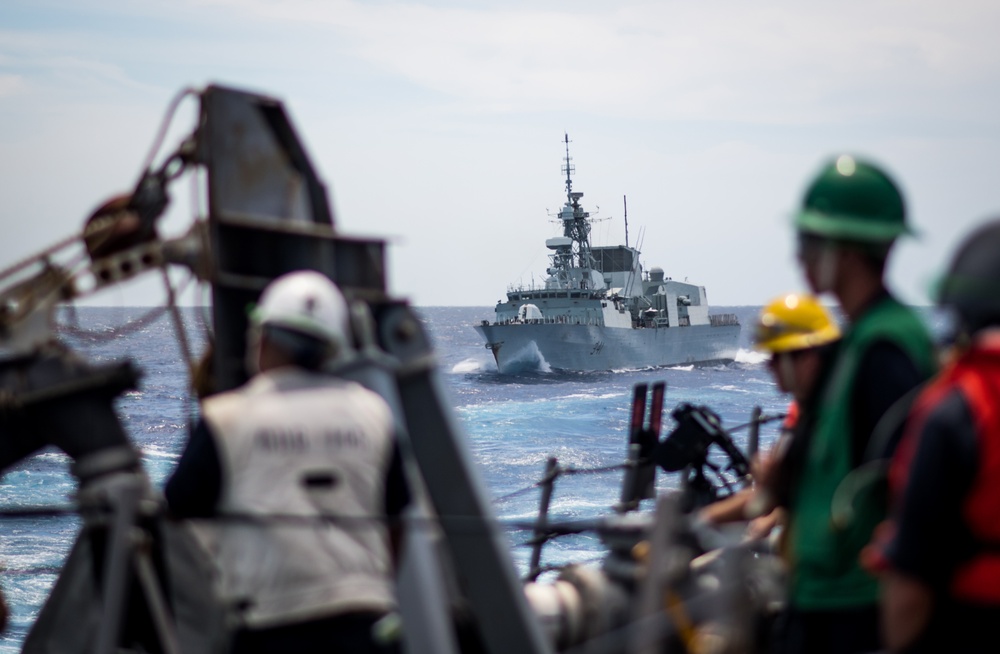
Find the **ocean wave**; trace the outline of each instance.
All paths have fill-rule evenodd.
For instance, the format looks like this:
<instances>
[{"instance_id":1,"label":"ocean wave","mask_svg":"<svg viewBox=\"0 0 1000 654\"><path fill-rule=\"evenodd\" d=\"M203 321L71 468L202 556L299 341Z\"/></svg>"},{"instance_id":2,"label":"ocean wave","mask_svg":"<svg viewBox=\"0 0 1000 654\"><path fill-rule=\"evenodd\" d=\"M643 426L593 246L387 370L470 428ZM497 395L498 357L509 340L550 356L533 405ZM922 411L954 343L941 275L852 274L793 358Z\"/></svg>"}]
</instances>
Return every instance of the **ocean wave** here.
<instances>
[{"instance_id":1,"label":"ocean wave","mask_svg":"<svg viewBox=\"0 0 1000 654\"><path fill-rule=\"evenodd\" d=\"M685 366L672 366L667 368L668 370L683 371L693 371L695 366L692 364Z\"/></svg>"},{"instance_id":2,"label":"ocean wave","mask_svg":"<svg viewBox=\"0 0 1000 654\"><path fill-rule=\"evenodd\" d=\"M180 453L176 452L173 447L168 449L157 444L145 444L142 448L142 454L149 458L165 459L173 461L180 459Z\"/></svg>"},{"instance_id":3,"label":"ocean wave","mask_svg":"<svg viewBox=\"0 0 1000 654\"><path fill-rule=\"evenodd\" d=\"M741 386L733 385L734 384L716 385L714 384L709 387L716 390L731 392L737 392L746 394L751 392Z\"/></svg>"},{"instance_id":4,"label":"ocean wave","mask_svg":"<svg viewBox=\"0 0 1000 654\"><path fill-rule=\"evenodd\" d=\"M604 393L575 393L561 396L554 398L555 400L578 399L609 399L621 397L624 397L628 394L621 392L606 392Z\"/></svg>"},{"instance_id":5,"label":"ocean wave","mask_svg":"<svg viewBox=\"0 0 1000 654\"><path fill-rule=\"evenodd\" d=\"M647 366L627 368L616 368L611 370L612 373L617 374L621 374L650 371L658 368L655 366L647 365Z\"/></svg>"},{"instance_id":6,"label":"ocean wave","mask_svg":"<svg viewBox=\"0 0 1000 654\"><path fill-rule=\"evenodd\" d=\"M531 372L552 373L552 368L543 355L534 341L530 341L506 361L502 372L506 374L515 373Z\"/></svg>"},{"instance_id":7,"label":"ocean wave","mask_svg":"<svg viewBox=\"0 0 1000 654\"><path fill-rule=\"evenodd\" d=\"M467 358L459 362L452 367L451 372L460 374L463 373L480 372L488 369L488 363L471 358Z\"/></svg>"},{"instance_id":8,"label":"ocean wave","mask_svg":"<svg viewBox=\"0 0 1000 654\"><path fill-rule=\"evenodd\" d=\"M734 360L740 363L755 364L765 363L769 358L768 353L751 350L745 350L740 347Z\"/></svg>"}]
</instances>

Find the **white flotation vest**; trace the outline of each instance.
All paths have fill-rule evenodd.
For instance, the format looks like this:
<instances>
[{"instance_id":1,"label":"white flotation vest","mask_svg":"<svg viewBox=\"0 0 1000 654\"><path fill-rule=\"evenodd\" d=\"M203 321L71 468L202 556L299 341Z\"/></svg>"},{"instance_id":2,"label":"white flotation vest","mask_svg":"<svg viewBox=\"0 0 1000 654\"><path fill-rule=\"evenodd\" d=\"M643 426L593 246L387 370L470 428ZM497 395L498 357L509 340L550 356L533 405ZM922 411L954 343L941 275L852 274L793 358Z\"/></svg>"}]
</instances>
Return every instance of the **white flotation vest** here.
<instances>
[{"instance_id":1,"label":"white flotation vest","mask_svg":"<svg viewBox=\"0 0 1000 654\"><path fill-rule=\"evenodd\" d=\"M392 413L381 397L357 384L289 367L261 373L239 389L206 399L202 413L216 442L222 468L221 514L259 515L278 514L306 518L297 524L264 520L251 524L223 520L218 524L217 543L222 595L242 608L246 626L262 628L355 611L386 612L395 606L387 531L383 522L364 518L384 516L384 491L394 435ZM325 515L350 519L341 523L308 520Z\"/></svg>"}]
</instances>

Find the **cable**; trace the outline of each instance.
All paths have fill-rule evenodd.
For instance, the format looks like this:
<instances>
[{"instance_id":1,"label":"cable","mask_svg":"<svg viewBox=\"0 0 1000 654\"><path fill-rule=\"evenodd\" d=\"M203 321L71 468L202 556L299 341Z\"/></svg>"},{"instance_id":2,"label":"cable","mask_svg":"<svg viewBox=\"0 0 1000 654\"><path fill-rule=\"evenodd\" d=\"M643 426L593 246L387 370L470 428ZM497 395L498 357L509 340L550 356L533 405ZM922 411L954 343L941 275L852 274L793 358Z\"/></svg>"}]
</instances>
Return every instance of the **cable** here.
<instances>
[{"instance_id":1,"label":"cable","mask_svg":"<svg viewBox=\"0 0 1000 654\"><path fill-rule=\"evenodd\" d=\"M499 497L493 498L492 502L495 504L508 500L532 490L536 489L539 485L540 481L531 485L512 492Z\"/></svg>"},{"instance_id":2,"label":"cable","mask_svg":"<svg viewBox=\"0 0 1000 654\"><path fill-rule=\"evenodd\" d=\"M28 518L51 517L58 517L70 515L76 516L79 512L76 507L60 507L40 507L0 508L0 519L11 518L9 519Z\"/></svg>"},{"instance_id":3,"label":"cable","mask_svg":"<svg viewBox=\"0 0 1000 654\"><path fill-rule=\"evenodd\" d=\"M141 168L141 175L145 175L150 169L156 156L159 152L174 115L182 100L191 95L197 96L199 94L198 90L191 87L186 87L176 94L170 103L158 130L150 150Z\"/></svg>"},{"instance_id":4,"label":"cable","mask_svg":"<svg viewBox=\"0 0 1000 654\"><path fill-rule=\"evenodd\" d=\"M570 475L600 474L610 472L626 469L635 465L631 463L622 463L603 467L582 469L572 467L568 467L559 469L561 474Z\"/></svg>"},{"instance_id":5,"label":"cable","mask_svg":"<svg viewBox=\"0 0 1000 654\"><path fill-rule=\"evenodd\" d=\"M570 564L551 564L538 567L538 574L543 574L549 572L561 571L570 566L586 565L603 561L605 557L603 555L598 557L594 557L577 561L574 561Z\"/></svg>"},{"instance_id":6,"label":"cable","mask_svg":"<svg viewBox=\"0 0 1000 654\"><path fill-rule=\"evenodd\" d=\"M574 475L601 474L630 468L635 466L635 462L625 462L625 463L593 468L557 467L552 475L553 481L563 475ZM530 485L501 496L492 499L494 504L502 502L525 493L539 487L544 481L544 479Z\"/></svg>"},{"instance_id":7,"label":"cable","mask_svg":"<svg viewBox=\"0 0 1000 654\"><path fill-rule=\"evenodd\" d=\"M177 518L164 513L159 513L164 519L182 522L188 520L235 524L258 525L279 525L293 527L313 528L319 525L335 525L349 529L371 528L372 526L387 525L422 529L426 528L437 529L444 524L453 530L464 530L468 532L490 532L497 528L514 531L523 530L534 530L537 526L535 522L520 521L486 520L480 517L466 516L417 516L355 515L349 516L329 515L307 515L272 513L228 513L205 517ZM28 506L0 508L0 519L50 518L81 515L94 516L113 513L109 506L89 506L82 508L67 506ZM546 530L559 535L566 535L600 530L602 522L594 520L569 520L564 522L551 522L546 525Z\"/></svg>"},{"instance_id":8,"label":"cable","mask_svg":"<svg viewBox=\"0 0 1000 654\"><path fill-rule=\"evenodd\" d=\"M11 575L18 576L29 576L43 574L59 575L62 571L62 567L44 566L37 566L39 567L14 569L8 568L2 568L0 571L5 576Z\"/></svg>"},{"instance_id":9,"label":"cable","mask_svg":"<svg viewBox=\"0 0 1000 654\"><path fill-rule=\"evenodd\" d=\"M73 234L36 254L25 258L15 263L0 271L0 281L35 263L47 260L50 256L63 249L73 244L81 239L80 234Z\"/></svg>"},{"instance_id":10,"label":"cable","mask_svg":"<svg viewBox=\"0 0 1000 654\"><path fill-rule=\"evenodd\" d=\"M136 319L115 327L110 331L89 330L70 323L56 323L56 330L77 337L86 337L101 341L109 341L124 335L128 335L144 329L157 321L170 309L168 305L154 307ZM190 275L175 294L183 293L194 277ZM78 319L74 310L74 320Z\"/></svg>"},{"instance_id":11,"label":"cable","mask_svg":"<svg viewBox=\"0 0 1000 654\"><path fill-rule=\"evenodd\" d=\"M761 425L767 424L771 422L784 419L787 417L787 413L777 413L779 414L767 415L761 415L756 421L752 421L738 425L725 431L730 435L734 432L753 426L754 424Z\"/></svg>"}]
</instances>

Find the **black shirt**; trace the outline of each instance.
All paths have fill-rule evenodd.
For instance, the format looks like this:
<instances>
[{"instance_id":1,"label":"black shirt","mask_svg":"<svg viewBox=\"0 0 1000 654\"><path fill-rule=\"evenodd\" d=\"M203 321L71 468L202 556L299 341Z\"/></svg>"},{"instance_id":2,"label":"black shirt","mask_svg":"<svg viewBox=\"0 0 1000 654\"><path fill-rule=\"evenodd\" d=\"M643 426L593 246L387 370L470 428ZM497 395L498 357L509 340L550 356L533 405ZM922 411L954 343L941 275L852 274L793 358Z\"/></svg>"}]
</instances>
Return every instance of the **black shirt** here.
<instances>
[{"instance_id":1,"label":"black shirt","mask_svg":"<svg viewBox=\"0 0 1000 654\"><path fill-rule=\"evenodd\" d=\"M958 563L970 557L976 551L976 541L963 520L963 504L977 473L978 446L975 427L967 401L959 391L953 389L931 411L918 436L918 443L909 468L907 484L896 515L897 532L887 551L887 555L896 569L925 583L937 591L943 590Z\"/></svg>"},{"instance_id":2,"label":"black shirt","mask_svg":"<svg viewBox=\"0 0 1000 654\"><path fill-rule=\"evenodd\" d=\"M881 458L890 458L901 437L909 405L916 396L913 391L925 381L914 362L897 344L887 341L876 341L865 352L857 370L852 397L852 461L855 467L866 461ZM903 403L890 414L889 410L903 397ZM884 416L885 421L879 425Z\"/></svg>"}]
</instances>

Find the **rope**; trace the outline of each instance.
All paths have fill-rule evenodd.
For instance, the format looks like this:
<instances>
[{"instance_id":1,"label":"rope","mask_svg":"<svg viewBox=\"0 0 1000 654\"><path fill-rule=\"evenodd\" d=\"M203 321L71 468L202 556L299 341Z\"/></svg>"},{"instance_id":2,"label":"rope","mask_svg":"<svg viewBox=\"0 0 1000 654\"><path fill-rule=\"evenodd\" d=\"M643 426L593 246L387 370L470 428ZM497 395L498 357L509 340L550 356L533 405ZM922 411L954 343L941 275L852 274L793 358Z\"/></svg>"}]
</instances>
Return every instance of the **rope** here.
<instances>
[{"instance_id":1,"label":"rope","mask_svg":"<svg viewBox=\"0 0 1000 654\"><path fill-rule=\"evenodd\" d=\"M536 526L535 522L519 521L489 520L471 516L430 516L426 517L371 515L340 516L332 515L305 515L274 513L259 514L241 513L228 513L203 518L197 517L190 519L235 524L281 524L287 526L312 527L318 525L336 525L351 528L366 528L373 524L422 528L437 528L442 525L472 531L492 531L495 526L510 530L533 530ZM49 518L71 516L104 514L111 515L110 508L89 506L84 509L72 506L27 506L0 508L0 519ZM554 532L578 533L598 529L598 524L579 520L552 522L546 526ZM169 518L181 522L187 518Z\"/></svg>"},{"instance_id":2,"label":"rope","mask_svg":"<svg viewBox=\"0 0 1000 654\"><path fill-rule=\"evenodd\" d=\"M20 518L57 517L71 515L77 515L79 512L76 507L65 507L16 507L0 508L0 519L7 518L15 519Z\"/></svg>"},{"instance_id":3,"label":"rope","mask_svg":"<svg viewBox=\"0 0 1000 654\"><path fill-rule=\"evenodd\" d=\"M80 234L74 234L36 254L27 257L0 271L0 281L11 275L31 265L45 260L51 255L73 244L81 239Z\"/></svg>"},{"instance_id":4,"label":"rope","mask_svg":"<svg viewBox=\"0 0 1000 654\"><path fill-rule=\"evenodd\" d=\"M77 324L63 323L56 323L57 330L75 337L87 337L102 341L109 341L124 335L129 335L137 332L151 325L166 313L166 307L155 307L148 312L136 319L115 327L108 331L89 330L81 327ZM74 320L78 319L74 309Z\"/></svg>"},{"instance_id":5,"label":"rope","mask_svg":"<svg viewBox=\"0 0 1000 654\"><path fill-rule=\"evenodd\" d=\"M170 305L156 306L136 319L114 327L109 331L102 331L86 329L79 326L75 306L73 306L72 314L73 323L56 323L56 329L60 332L76 337L86 337L101 341L110 341L124 335L128 335L139 332L157 321L170 310ZM194 278L189 275L181 287L173 293L178 295L184 291Z\"/></svg>"},{"instance_id":6,"label":"rope","mask_svg":"<svg viewBox=\"0 0 1000 654\"><path fill-rule=\"evenodd\" d=\"M61 270L65 275L64 281L75 279L76 273L73 269L82 265L86 257L83 252L69 259L65 265L57 266L50 261L49 255L62 248L69 242L77 240L78 236L74 236L40 254L28 258L0 273L0 280L24 267L35 264L40 264L45 267L39 274L46 272L58 274ZM44 307L55 297L61 296L68 290L65 283L49 284L47 289L43 283L42 293L36 288L31 288L29 301L19 302L16 316L7 316L6 320L7 324L15 324L40 307ZM11 289L0 289L0 292L7 292Z\"/></svg>"},{"instance_id":7,"label":"rope","mask_svg":"<svg viewBox=\"0 0 1000 654\"><path fill-rule=\"evenodd\" d=\"M552 475L552 481L563 475L580 475L601 474L634 468L637 462L628 461L624 463L592 468L577 468L570 466L564 467L558 466ZM527 486L492 499L494 504L501 503L519 496L540 487L546 480L546 478ZM751 426L755 423L760 424L765 424L786 418L786 414L777 414L773 415L762 415L758 420L739 425L726 432L731 433ZM725 485L729 487L729 481L719 473L720 478Z\"/></svg>"},{"instance_id":8,"label":"rope","mask_svg":"<svg viewBox=\"0 0 1000 654\"><path fill-rule=\"evenodd\" d=\"M145 174L150 168L161 147L174 115L182 100L189 96L198 96L198 91L191 87L186 87L175 95L168 106L152 145L140 170Z\"/></svg>"},{"instance_id":9,"label":"rope","mask_svg":"<svg viewBox=\"0 0 1000 654\"><path fill-rule=\"evenodd\" d=\"M726 430L730 435L734 432L753 426L754 424L761 425L767 424L774 421L781 420L787 417L787 413L778 413L780 414L768 415L762 415L756 420L741 424Z\"/></svg>"},{"instance_id":10,"label":"rope","mask_svg":"<svg viewBox=\"0 0 1000 654\"><path fill-rule=\"evenodd\" d=\"M619 464L595 468L581 469L572 467L568 467L559 469L561 474L570 475L600 474L610 472L627 469L634 466L632 463L622 463L624 464Z\"/></svg>"},{"instance_id":11,"label":"rope","mask_svg":"<svg viewBox=\"0 0 1000 654\"><path fill-rule=\"evenodd\" d=\"M29 576L43 574L59 575L62 571L62 567L46 566L37 566L39 567L19 568L14 569L8 568L4 568L0 569L0 573L4 576L12 575Z\"/></svg>"},{"instance_id":12,"label":"rope","mask_svg":"<svg viewBox=\"0 0 1000 654\"><path fill-rule=\"evenodd\" d=\"M572 565L586 565L603 561L605 557L602 554L602 556L585 559L579 561L575 561L571 564L565 564L553 565L553 564L541 566L537 569L538 574L543 574L549 572L561 571Z\"/></svg>"},{"instance_id":13,"label":"rope","mask_svg":"<svg viewBox=\"0 0 1000 654\"><path fill-rule=\"evenodd\" d=\"M622 470L634 467L636 463L630 462L592 468L576 468L571 466L567 467L557 466L551 475L551 481L555 481L559 477L563 475L577 475L600 474ZM493 499L494 504L500 503L518 496L539 487L549 479L544 477L543 479L523 488L511 492Z\"/></svg>"},{"instance_id":14,"label":"rope","mask_svg":"<svg viewBox=\"0 0 1000 654\"><path fill-rule=\"evenodd\" d=\"M22 259L0 271L0 281L36 263L47 261L50 256L70 246L83 240L80 234L76 233L59 241L38 253ZM152 146L141 169L143 176L149 170L161 146L174 115L181 101L189 95L198 95L197 90L189 87L179 92L172 100L162 121ZM105 238L109 238L113 230L109 229ZM124 214L120 214L116 220L121 220Z\"/></svg>"},{"instance_id":15,"label":"rope","mask_svg":"<svg viewBox=\"0 0 1000 654\"><path fill-rule=\"evenodd\" d=\"M512 492L493 499L494 504L503 502L533 490L539 486L541 482L537 482L531 485Z\"/></svg>"}]
</instances>

